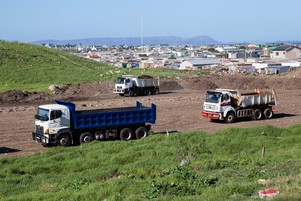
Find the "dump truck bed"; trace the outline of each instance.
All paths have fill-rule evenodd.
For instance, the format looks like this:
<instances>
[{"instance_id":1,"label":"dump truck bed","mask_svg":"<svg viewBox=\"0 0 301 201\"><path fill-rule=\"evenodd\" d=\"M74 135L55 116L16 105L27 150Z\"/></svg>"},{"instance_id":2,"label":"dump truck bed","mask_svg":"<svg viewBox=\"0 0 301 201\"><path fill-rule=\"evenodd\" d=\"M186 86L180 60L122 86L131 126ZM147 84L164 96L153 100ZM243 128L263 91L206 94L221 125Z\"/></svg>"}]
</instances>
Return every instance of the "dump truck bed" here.
<instances>
[{"instance_id":1,"label":"dump truck bed","mask_svg":"<svg viewBox=\"0 0 301 201\"><path fill-rule=\"evenodd\" d=\"M154 124L156 119L156 105L152 104L151 103L151 107L147 107L143 106L140 102L136 102L136 107L109 108L92 110L80 110L76 111L73 103L62 101L57 101L58 104L61 104L66 106L70 109L71 113L71 117L73 121L73 126L75 129L96 128L114 126L128 125L150 123Z\"/></svg>"},{"instance_id":2,"label":"dump truck bed","mask_svg":"<svg viewBox=\"0 0 301 201\"><path fill-rule=\"evenodd\" d=\"M138 79L137 80L137 84L136 82L137 87L159 87L160 83L159 84L159 79L149 78L145 78L145 79L140 78Z\"/></svg>"},{"instance_id":3,"label":"dump truck bed","mask_svg":"<svg viewBox=\"0 0 301 201\"><path fill-rule=\"evenodd\" d=\"M276 95L274 90L271 94L271 92L263 92L247 93L241 94L241 96L239 98L240 105L243 107L248 107L258 105L275 105L277 104L276 99Z\"/></svg>"}]
</instances>

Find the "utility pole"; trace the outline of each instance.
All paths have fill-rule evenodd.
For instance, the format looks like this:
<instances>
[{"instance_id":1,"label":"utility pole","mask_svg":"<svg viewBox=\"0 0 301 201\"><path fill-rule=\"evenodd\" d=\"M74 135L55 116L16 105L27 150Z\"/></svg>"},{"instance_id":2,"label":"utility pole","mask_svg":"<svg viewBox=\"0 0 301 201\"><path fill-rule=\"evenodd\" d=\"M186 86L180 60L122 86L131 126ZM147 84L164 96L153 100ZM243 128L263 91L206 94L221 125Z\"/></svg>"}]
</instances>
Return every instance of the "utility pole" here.
<instances>
[{"instance_id":1,"label":"utility pole","mask_svg":"<svg viewBox=\"0 0 301 201\"><path fill-rule=\"evenodd\" d=\"M141 43L142 49L144 44L143 37L143 14L141 14L140 19L140 31L141 39Z\"/></svg>"},{"instance_id":2,"label":"utility pole","mask_svg":"<svg viewBox=\"0 0 301 201\"><path fill-rule=\"evenodd\" d=\"M244 49L245 47L244 52L244 61L246 64L247 59L246 50L247 46L246 48L246 42L244 40Z\"/></svg>"}]
</instances>

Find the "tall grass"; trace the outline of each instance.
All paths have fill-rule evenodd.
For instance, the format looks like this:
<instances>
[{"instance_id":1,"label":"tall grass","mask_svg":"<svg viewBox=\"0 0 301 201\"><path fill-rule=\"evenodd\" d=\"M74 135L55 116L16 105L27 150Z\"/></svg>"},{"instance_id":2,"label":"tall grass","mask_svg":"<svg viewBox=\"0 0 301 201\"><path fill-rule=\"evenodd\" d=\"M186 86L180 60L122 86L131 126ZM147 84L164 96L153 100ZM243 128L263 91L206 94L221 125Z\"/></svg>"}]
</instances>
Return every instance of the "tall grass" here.
<instances>
[{"instance_id":1,"label":"tall grass","mask_svg":"<svg viewBox=\"0 0 301 201\"><path fill-rule=\"evenodd\" d=\"M204 72L190 72L184 71L180 72L175 70L161 68L157 69L127 69L114 67L88 59L76 56L69 53L36 45L21 43L0 41L0 92L15 89L26 91L47 91L49 86L54 84L62 86L71 83L96 82L106 80L113 80L119 76L125 74L131 74L136 75L147 74L155 76L171 77L186 76L191 74L196 75L202 75Z\"/></svg>"},{"instance_id":2,"label":"tall grass","mask_svg":"<svg viewBox=\"0 0 301 201\"><path fill-rule=\"evenodd\" d=\"M28 156L16 158L0 158L0 199L5 200L231 200L235 199L242 200L256 200L260 189L275 188L280 191L280 195L274 200L295 200L299 198L301 150L300 146L301 134L301 125L296 125L288 128L278 128L270 126L265 126L249 128L230 128L211 135L200 132L177 133L168 136L162 135L151 135L143 140L94 142L87 144L68 148L52 147L43 152ZM258 179L265 179L265 184L258 184ZM265 154L261 153L264 146Z\"/></svg>"}]
</instances>

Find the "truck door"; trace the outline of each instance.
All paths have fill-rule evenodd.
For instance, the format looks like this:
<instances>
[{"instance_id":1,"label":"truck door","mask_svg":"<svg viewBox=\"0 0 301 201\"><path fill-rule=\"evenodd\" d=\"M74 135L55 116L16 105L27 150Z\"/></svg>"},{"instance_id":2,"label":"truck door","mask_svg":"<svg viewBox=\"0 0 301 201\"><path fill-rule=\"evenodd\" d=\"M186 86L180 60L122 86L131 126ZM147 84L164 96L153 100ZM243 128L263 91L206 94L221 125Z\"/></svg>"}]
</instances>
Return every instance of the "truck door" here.
<instances>
[{"instance_id":1,"label":"truck door","mask_svg":"<svg viewBox=\"0 0 301 201\"><path fill-rule=\"evenodd\" d=\"M60 110L52 110L50 113L49 127L49 131L50 133L48 134L55 134L57 130L57 128L61 127L61 119L60 119L62 115L62 111Z\"/></svg>"},{"instance_id":2,"label":"truck door","mask_svg":"<svg viewBox=\"0 0 301 201\"><path fill-rule=\"evenodd\" d=\"M70 117L69 110L67 109L63 110L52 110L50 114L49 129L50 127L50 134L54 134L58 132L57 131L63 128L70 128Z\"/></svg>"},{"instance_id":3,"label":"truck door","mask_svg":"<svg viewBox=\"0 0 301 201\"><path fill-rule=\"evenodd\" d=\"M229 107L231 107L231 97L227 92L226 94L222 94L221 97L221 109L223 112Z\"/></svg>"},{"instance_id":4,"label":"truck door","mask_svg":"<svg viewBox=\"0 0 301 201\"><path fill-rule=\"evenodd\" d=\"M128 89L132 87L132 83L131 78L126 78L125 83L125 88Z\"/></svg>"}]
</instances>

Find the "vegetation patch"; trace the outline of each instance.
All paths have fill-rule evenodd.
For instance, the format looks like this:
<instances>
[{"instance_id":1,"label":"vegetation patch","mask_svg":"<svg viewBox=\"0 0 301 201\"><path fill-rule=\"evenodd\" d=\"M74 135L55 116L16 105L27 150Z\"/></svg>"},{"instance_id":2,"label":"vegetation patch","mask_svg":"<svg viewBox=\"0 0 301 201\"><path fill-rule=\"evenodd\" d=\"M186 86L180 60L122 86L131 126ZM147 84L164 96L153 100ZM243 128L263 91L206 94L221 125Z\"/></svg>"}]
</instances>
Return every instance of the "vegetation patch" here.
<instances>
[{"instance_id":1,"label":"vegetation patch","mask_svg":"<svg viewBox=\"0 0 301 201\"><path fill-rule=\"evenodd\" d=\"M247 128L230 128L211 135L200 132L175 133L168 136L153 134L144 139L125 142L121 141L92 142L88 144L66 148L56 147L48 148L45 152L17 158L0 158L0 200L231 200L235 199L244 200L258 200L258 191L271 188L276 189L281 193L273 200L295 200L299 197L300 179L300 166L301 150L300 146L301 134L301 124L287 128L278 128L270 126L263 126ZM261 152L265 147L265 153Z\"/></svg>"}]
</instances>

